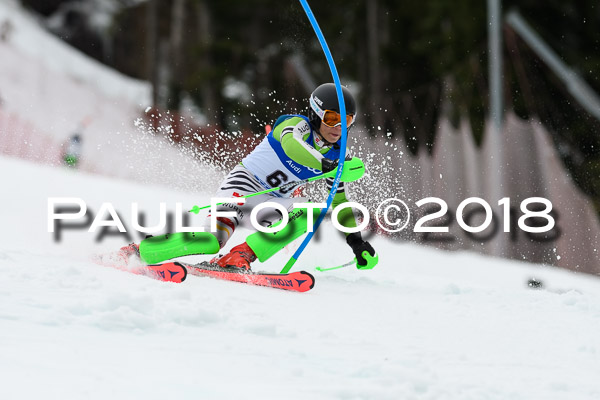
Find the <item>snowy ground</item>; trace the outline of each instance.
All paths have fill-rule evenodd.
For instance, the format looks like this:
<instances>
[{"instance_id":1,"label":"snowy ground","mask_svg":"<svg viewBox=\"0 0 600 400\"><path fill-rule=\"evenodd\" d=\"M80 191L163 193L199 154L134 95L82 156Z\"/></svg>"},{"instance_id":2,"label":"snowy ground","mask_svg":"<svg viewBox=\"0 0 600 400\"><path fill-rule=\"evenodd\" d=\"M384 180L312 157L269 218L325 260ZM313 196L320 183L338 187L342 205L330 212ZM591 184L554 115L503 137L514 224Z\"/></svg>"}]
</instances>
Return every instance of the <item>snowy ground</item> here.
<instances>
[{"instance_id":1,"label":"snowy ground","mask_svg":"<svg viewBox=\"0 0 600 400\"><path fill-rule=\"evenodd\" d=\"M542 266L492 259L468 253L449 253L376 238L371 241L382 259L373 271L346 269L325 273L314 272L315 265L334 266L350 260L350 250L336 232L325 224L294 267L312 272L317 280L314 290L300 294L190 276L184 284L169 284L99 266L88 261L91 254L113 250L126 243L125 239L112 237L97 243L93 233L69 230L58 244L47 230L47 197L80 197L95 214L103 202L111 202L131 229L129 206L136 201L148 216L147 225L155 225L158 202L166 202L170 211L178 201L188 206L208 204L211 193L190 193L198 178L216 180L220 177L189 160L185 162L176 151L137 136L131 124L147 104L148 86L116 75L45 34L14 0L0 1L0 21L12 20L10 39L0 45L0 86L4 111L24 116L40 130L64 139L88 114L95 117L84 133L84 154L97 172L154 184L146 186L57 168L47 168L0 156L0 374L0 399L236 399L240 398L277 399L600 399L600 280ZM296 248L292 245L259 269L278 272ZM525 285L530 276L542 280L546 290L530 290ZM240 242L245 232L238 232L230 245ZM173 187L187 188L187 192L173 192Z\"/></svg>"},{"instance_id":2,"label":"snowy ground","mask_svg":"<svg viewBox=\"0 0 600 400\"><path fill-rule=\"evenodd\" d=\"M81 134L82 151L80 168L109 176L191 190L201 170L206 168L197 160L182 155L177 149L134 124L151 102L151 86L148 82L132 79L84 55L47 32L38 25L38 21L23 8L17 0L0 0L0 26L9 26L5 41L0 41L0 153L17 154L26 142L32 153L43 154L46 162L56 164L62 159L62 151L54 152L47 148L49 139L58 144L65 144L73 133ZM19 123L13 122L13 116Z\"/></svg>"},{"instance_id":3,"label":"snowy ground","mask_svg":"<svg viewBox=\"0 0 600 400\"><path fill-rule=\"evenodd\" d=\"M314 290L301 294L191 276L183 284L168 284L96 265L87 260L90 254L116 248L126 241L114 238L96 245L94 235L81 231L66 231L58 244L47 231L47 197L82 197L95 213L102 202L112 202L126 220L128 203L139 200L141 208L151 213L157 201L190 205L206 202L211 195L174 193L161 187L144 187L61 169L46 168L12 159L0 158L3 186L0 241L0 399L165 399L309 398L374 399L600 399L600 280L546 267L487 258L469 253L449 253L376 238L371 242L381 255L381 264L371 271L346 269L325 273L314 272L314 265L332 266L350 260L350 250L329 226L323 226L319 241L311 244L296 266L314 273L317 280ZM295 248L291 248L259 268L276 272ZM528 290L526 282L533 275L544 282L546 290ZM232 240L240 242L242 232Z\"/></svg>"}]
</instances>

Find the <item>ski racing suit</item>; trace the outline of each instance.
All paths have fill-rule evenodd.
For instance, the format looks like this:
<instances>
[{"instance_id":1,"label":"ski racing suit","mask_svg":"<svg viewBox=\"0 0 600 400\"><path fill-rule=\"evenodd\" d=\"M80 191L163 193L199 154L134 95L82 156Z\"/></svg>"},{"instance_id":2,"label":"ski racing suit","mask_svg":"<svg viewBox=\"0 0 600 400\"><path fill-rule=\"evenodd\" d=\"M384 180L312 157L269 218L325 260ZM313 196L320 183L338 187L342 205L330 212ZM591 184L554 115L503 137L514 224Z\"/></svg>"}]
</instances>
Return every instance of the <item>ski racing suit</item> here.
<instances>
[{"instance_id":1,"label":"ski racing suit","mask_svg":"<svg viewBox=\"0 0 600 400\"><path fill-rule=\"evenodd\" d=\"M215 197L238 197L313 177L322 174L322 158L338 160L340 153L339 141L334 145L324 142L303 115L282 115L276 122L273 128L260 144L233 169L223 181ZM312 211L305 209L293 209L293 203L307 202L305 197L291 197L294 191L299 185L251 197L245 199L245 204L227 203L220 205L217 209L221 211L235 211L235 217L217 217L217 233L213 231L222 249L238 225L249 227L249 214L256 205L266 202L280 203L288 211L290 225L279 232L268 234L260 232L249 235L247 242L257 255L260 261L264 261L281 249L285 245L306 232L306 213ZM257 212L257 222L264 226L271 226L281 220L282 215L277 210L269 208ZM351 208L344 208L339 215L339 220L345 227L356 227L356 220ZM347 201L344 185L341 181L332 203L332 208ZM332 178L325 178L330 191L333 182ZM209 231L210 221L205 221L205 231ZM316 209L313 216L313 221L320 210Z\"/></svg>"},{"instance_id":2,"label":"ski racing suit","mask_svg":"<svg viewBox=\"0 0 600 400\"><path fill-rule=\"evenodd\" d=\"M255 149L240 162L224 179L214 197L225 198L239 197L299 181L322 174L322 159L338 160L340 153L340 141L333 145L322 140L309 122L307 117L300 115L282 115L275 123L273 128ZM148 263L154 263L177 257L195 254L215 254L224 247L238 226L250 227L250 215L253 208L259 204L266 202L274 202L280 204L288 211L289 223L280 231L271 233L255 232L249 235L245 240L261 262L265 261L298 237L307 232L308 212L312 213L312 221L316 220L320 209L293 208L293 203L303 203L308 200L303 197L291 197L297 186L287 188L246 198L244 203L238 202L229 202L218 205L216 211L233 211L235 215L229 217L217 216L216 232L211 232L211 218L210 213L203 224L204 232L190 233L176 233L145 239L140 244L140 256ZM275 225L282 219L282 215L277 209L265 208L256 214L258 223L266 227ZM357 226L355 217L351 208L344 208L338 215L339 222L349 229ZM333 208L347 201L344 184L340 182L332 203ZM325 178L330 191L333 182L332 178ZM354 237L359 233L347 235L348 244Z\"/></svg>"}]
</instances>

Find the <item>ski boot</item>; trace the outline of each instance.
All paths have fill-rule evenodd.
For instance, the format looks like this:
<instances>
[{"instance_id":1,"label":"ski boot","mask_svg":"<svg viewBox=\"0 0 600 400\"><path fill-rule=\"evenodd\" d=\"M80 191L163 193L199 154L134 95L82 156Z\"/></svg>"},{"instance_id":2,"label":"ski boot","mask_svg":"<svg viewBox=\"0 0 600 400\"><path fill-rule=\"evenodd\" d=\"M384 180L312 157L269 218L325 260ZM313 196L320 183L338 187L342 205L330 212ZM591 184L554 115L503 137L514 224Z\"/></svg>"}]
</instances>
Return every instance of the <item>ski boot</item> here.
<instances>
[{"instance_id":1,"label":"ski boot","mask_svg":"<svg viewBox=\"0 0 600 400\"><path fill-rule=\"evenodd\" d=\"M245 242L232 248L228 254L211 260L210 263L218 266L222 268L239 270L241 272L250 272L251 270L250 263L256 260L257 258L253 250Z\"/></svg>"},{"instance_id":2,"label":"ski boot","mask_svg":"<svg viewBox=\"0 0 600 400\"><path fill-rule=\"evenodd\" d=\"M118 251L118 255L123 261L127 263L129 261L130 257L134 256L137 260L140 260L140 255L139 244L132 243L128 245L123 247Z\"/></svg>"}]
</instances>

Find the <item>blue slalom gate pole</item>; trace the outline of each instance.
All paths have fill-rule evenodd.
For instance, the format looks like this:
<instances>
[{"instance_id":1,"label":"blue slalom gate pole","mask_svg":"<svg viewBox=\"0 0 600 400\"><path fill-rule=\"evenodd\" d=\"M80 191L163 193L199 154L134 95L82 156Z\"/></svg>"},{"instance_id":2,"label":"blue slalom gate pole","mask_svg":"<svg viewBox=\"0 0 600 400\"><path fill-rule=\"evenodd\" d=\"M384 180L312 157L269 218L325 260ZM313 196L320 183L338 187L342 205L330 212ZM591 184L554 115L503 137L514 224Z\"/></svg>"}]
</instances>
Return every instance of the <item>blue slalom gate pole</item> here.
<instances>
[{"instance_id":1,"label":"blue slalom gate pole","mask_svg":"<svg viewBox=\"0 0 600 400\"><path fill-rule=\"evenodd\" d=\"M342 173L345 159L347 136L347 131L346 110L340 81L334 61L328 46L320 28L306 0L299 0L312 26L319 41L326 58L335 84L338 101L340 107L341 123L341 145L339 161L337 171L326 204L326 208L321 209L319 216L314 224L313 229L306 237L298 249L288 261L280 273L288 273L311 240L324 218L333 200L338 188Z\"/></svg>"}]
</instances>

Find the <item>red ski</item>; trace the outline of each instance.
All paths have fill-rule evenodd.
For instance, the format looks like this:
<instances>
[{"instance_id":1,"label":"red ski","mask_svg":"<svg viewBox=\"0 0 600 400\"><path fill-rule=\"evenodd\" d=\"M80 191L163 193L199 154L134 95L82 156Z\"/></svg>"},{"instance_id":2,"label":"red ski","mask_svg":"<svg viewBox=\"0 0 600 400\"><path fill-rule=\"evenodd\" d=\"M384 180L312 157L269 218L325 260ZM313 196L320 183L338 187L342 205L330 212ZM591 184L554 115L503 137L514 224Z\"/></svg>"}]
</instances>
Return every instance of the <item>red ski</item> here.
<instances>
[{"instance_id":1,"label":"red ski","mask_svg":"<svg viewBox=\"0 0 600 400\"><path fill-rule=\"evenodd\" d=\"M166 263L154 265L143 265L119 267L113 266L118 269L139 275L150 277L150 278L162 281L180 283L186 279L187 275L187 271L184 266L177 262L169 262L171 263Z\"/></svg>"},{"instance_id":2,"label":"red ski","mask_svg":"<svg viewBox=\"0 0 600 400\"><path fill-rule=\"evenodd\" d=\"M184 266L177 262L173 262L171 263L167 263L155 265L149 265L136 267L138 271L132 271L132 272L151 277L151 278L163 281L179 283L183 282L187 276L187 270Z\"/></svg>"},{"instance_id":3,"label":"red ski","mask_svg":"<svg viewBox=\"0 0 600 400\"><path fill-rule=\"evenodd\" d=\"M139 275L146 276L160 281L180 283L186 279L187 275L187 269L181 264L177 262L171 262L154 265L136 264L130 264L128 257L122 256L118 253L109 253L104 255L97 255L92 257L92 261L98 264Z\"/></svg>"},{"instance_id":4,"label":"red ski","mask_svg":"<svg viewBox=\"0 0 600 400\"><path fill-rule=\"evenodd\" d=\"M271 287L289 291L306 292L314 287L315 279L310 273L303 271L298 271L286 274L257 272L252 271L246 272L223 268L215 264L204 262L195 265L178 262L167 262L155 265L131 264L127 255L123 256L118 253L111 253L94 257L93 261L99 264L132 273L149 277L160 281L180 283L186 279L188 273L192 275L209 277L260 286Z\"/></svg>"},{"instance_id":5,"label":"red ski","mask_svg":"<svg viewBox=\"0 0 600 400\"><path fill-rule=\"evenodd\" d=\"M218 279L227 280L261 286L271 287L286 290L300 292L305 292L313 288L315 282L314 278L310 273L303 271L298 271L286 274L257 272L250 271L244 272L223 268L217 265L204 262L202 263L193 265L184 263L183 266L187 269L189 274L200 276L206 276Z\"/></svg>"}]
</instances>

